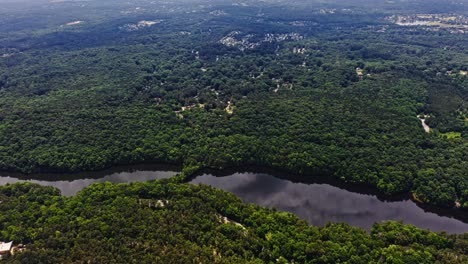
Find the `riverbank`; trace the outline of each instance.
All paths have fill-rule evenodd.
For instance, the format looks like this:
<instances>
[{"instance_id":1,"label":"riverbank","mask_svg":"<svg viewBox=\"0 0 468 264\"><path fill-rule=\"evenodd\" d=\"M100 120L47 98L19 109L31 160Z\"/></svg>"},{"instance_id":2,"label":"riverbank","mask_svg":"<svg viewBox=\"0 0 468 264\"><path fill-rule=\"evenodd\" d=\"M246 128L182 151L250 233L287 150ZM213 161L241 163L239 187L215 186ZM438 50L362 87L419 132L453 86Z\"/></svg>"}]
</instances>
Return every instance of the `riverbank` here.
<instances>
[{"instance_id":1,"label":"riverbank","mask_svg":"<svg viewBox=\"0 0 468 264\"><path fill-rule=\"evenodd\" d=\"M2 240L24 244L28 250L23 253L16 254L6 261L10 263L23 263L32 259L55 263L88 262L92 261L124 263L128 262L170 263L175 261L188 264L194 260L205 263L228 262L277 263L306 263L319 261L324 263L357 262L361 263L397 261L403 263L464 263L466 236L434 232L394 221L375 223L370 230L351 226L345 223L329 223L322 227L310 225L293 214L246 203L231 193L204 185L173 183L167 180L129 184L128 185L105 183L95 184L83 190L79 196L63 197L54 189L31 184L19 184L0 187L1 206L0 215L6 228L2 233Z\"/></svg>"},{"instance_id":2,"label":"riverbank","mask_svg":"<svg viewBox=\"0 0 468 264\"><path fill-rule=\"evenodd\" d=\"M292 183L315 184L327 184L354 193L372 196L383 202L397 202L410 200L425 211L437 214L437 215L455 218L465 223L468 223L468 214L466 210L454 208L444 208L425 204L418 200L411 192L407 192L390 195L380 191L372 185L361 183L346 182L330 175L308 174L300 174L294 173L283 168L277 168L265 166L247 165L249 166L232 166L225 168L217 168L203 167L199 165L187 165L183 167L175 164L165 164L146 163L137 165L116 166L110 169L100 171L65 174L50 173L48 174L16 174L0 172L0 175L15 177L8 180L4 180L4 183L11 183L17 181L30 181L41 184L45 184L53 182L57 182L56 187L60 187L68 195L74 195L76 192L75 188L83 188L95 182L111 181L112 182L130 182L135 178L139 177L143 180L154 180L170 177L170 181L176 183L187 183L200 176L209 174L219 177L229 176L234 174L245 173L268 174L276 178L291 181ZM164 177L150 172L165 172Z\"/></svg>"},{"instance_id":3,"label":"riverbank","mask_svg":"<svg viewBox=\"0 0 468 264\"><path fill-rule=\"evenodd\" d=\"M210 174L204 174L193 179L189 183L196 184L204 184L230 192L241 198L244 202L293 213L314 226L323 226L330 222L339 223L343 222L369 230L375 223L392 220L414 225L421 228L439 232L444 231L448 233L461 233L468 232L468 224L458 219L444 216L426 211L409 199L402 199L398 201L384 201L373 195L363 194L354 192L324 183L313 183L307 184L281 179L269 174L262 173L242 172L220 177Z\"/></svg>"},{"instance_id":4,"label":"riverbank","mask_svg":"<svg viewBox=\"0 0 468 264\"><path fill-rule=\"evenodd\" d=\"M385 194L374 186L369 184L363 183L346 182L336 177L328 175L315 175L312 177L302 174L298 174L287 170L283 168L277 168L265 166L247 165L249 166L233 166L221 169L213 168L192 168L189 173L181 173L180 177L183 178L183 182L187 182L191 181L199 176L207 174L215 175L217 177L222 177L229 176L236 173L249 173L268 174L277 178L290 181L294 183L313 184L326 184L355 193L366 195L376 196L380 201L387 202L395 202L409 200L413 202L425 211L437 214L443 216L452 217L468 224L468 210L455 207L451 208L436 206L425 203L419 199L411 191L393 194Z\"/></svg>"}]
</instances>

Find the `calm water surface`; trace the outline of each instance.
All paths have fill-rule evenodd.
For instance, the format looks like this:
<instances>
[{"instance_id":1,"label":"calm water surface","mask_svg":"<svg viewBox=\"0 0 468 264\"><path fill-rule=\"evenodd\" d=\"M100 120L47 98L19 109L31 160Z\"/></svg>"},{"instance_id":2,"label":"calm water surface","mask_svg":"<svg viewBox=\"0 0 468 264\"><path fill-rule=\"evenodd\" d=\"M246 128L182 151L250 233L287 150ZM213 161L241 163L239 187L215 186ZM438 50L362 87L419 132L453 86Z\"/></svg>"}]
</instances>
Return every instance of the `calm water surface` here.
<instances>
[{"instance_id":1,"label":"calm water surface","mask_svg":"<svg viewBox=\"0 0 468 264\"><path fill-rule=\"evenodd\" d=\"M322 226L328 222L344 222L369 229L373 223L386 220L402 220L406 223L413 224L421 228L430 229L434 231L446 231L450 233L461 233L468 232L468 224L451 217L444 216L425 211L410 200L394 201L381 201L374 195L360 194L326 184L313 184L295 183L288 180L280 179L268 174L258 173L234 173L228 176L218 177L208 174L201 175L192 180L192 184L207 184L233 193L247 202L294 213L303 219L314 225ZM106 181L118 183L154 180L168 178L178 173L179 168L158 168L134 167L124 169L92 173L86 173L71 175L62 175L58 174L50 175L22 176L0 176L0 185L17 182L26 181L59 188L63 195L70 196L74 194L93 183ZM463 215L462 219L466 222L468 216Z\"/></svg>"},{"instance_id":2,"label":"calm water surface","mask_svg":"<svg viewBox=\"0 0 468 264\"><path fill-rule=\"evenodd\" d=\"M25 182L31 182L46 186L52 186L57 188L61 191L62 195L69 196L75 195L75 194L91 184L98 182L111 182L116 183L139 182L169 178L179 173L176 169L166 170L147 170L144 168L139 168L135 170L125 171L109 171L106 173L101 172L97 173L91 173L87 174L83 173L75 175L71 174L61 176L57 174L49 175L32 176L35 178L28 178L28 176L23 176L20 178L13 176L0 176L0 185L4 185L8 183Z\"/></svg>"},{"instance_id":3,"label":"calm water surface","mask_svg":"<svg viewBox=\"0 0 468 264\"><path fill-rule=\"evenodd\" d=\"M401 220L405 223L412 224L425 229L430 229L434 231L445 231L451 233L463 233L468 232L468 224L454 218L442 216L430 212L426 212L411 200L395 201L382 201L373 195L355 193L326 184L312 184L294 183L290 181L277 178L267 174L249 173L237 173L230 176L218 177L206 174L196 178L191 182L206 184L231 192L243 199L243 201L294 213L303 219L314 225L322 226L328 222L345 222L351 225L370 229L373 223L388 220Z\"/></svg>"}]
</instances>

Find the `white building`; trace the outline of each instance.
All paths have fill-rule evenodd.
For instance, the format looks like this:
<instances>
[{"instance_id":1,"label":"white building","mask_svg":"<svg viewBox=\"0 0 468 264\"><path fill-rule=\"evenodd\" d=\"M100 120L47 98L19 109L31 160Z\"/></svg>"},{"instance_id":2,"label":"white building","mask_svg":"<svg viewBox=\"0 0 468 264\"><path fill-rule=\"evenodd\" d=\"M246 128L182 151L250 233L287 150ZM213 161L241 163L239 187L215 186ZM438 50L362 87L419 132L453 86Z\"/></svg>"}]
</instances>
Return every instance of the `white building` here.
<instances>
[{"instance_id":1,"label":"white building","mask_svg":"<svg viewBox=\"0 0 468 264\"><path fill-rule=\"evenodd\" d=\"M0 260L3 259L9 255L13 244L13 241L9 242L0 242Z\"/></svg>"}]
</instances>

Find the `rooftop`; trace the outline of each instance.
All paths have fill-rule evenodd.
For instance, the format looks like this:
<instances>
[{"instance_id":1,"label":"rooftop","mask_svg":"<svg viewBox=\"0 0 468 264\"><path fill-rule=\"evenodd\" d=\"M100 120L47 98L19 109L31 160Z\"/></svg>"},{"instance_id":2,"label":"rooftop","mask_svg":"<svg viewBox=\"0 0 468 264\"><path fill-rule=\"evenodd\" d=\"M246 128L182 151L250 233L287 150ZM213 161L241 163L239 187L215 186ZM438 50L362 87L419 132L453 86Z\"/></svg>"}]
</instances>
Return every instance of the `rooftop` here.
<instances>
[{"instance_id":1,"label":"rooftop","mask_svg":"<svg viewBox=\"0 0 468 264\"><path fill-rule=\"evenodd\" d=\"M9 252L11 249L13 242L13 241L9 242L0 242L0 253L5 252Z\"/></svg>"}]
</instances>

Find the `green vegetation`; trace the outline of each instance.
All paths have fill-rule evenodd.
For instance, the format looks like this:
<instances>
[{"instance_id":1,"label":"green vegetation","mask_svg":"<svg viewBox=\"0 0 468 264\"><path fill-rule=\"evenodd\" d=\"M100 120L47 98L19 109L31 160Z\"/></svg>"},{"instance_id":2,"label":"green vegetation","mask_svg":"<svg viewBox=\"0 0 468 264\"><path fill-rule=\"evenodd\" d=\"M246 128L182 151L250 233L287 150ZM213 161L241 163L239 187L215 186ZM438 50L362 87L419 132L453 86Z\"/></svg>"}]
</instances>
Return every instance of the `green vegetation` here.
<instances>
[{"instance_id":1,"label":"green vegetation","mask_svg":"<svg viewBox=\"0 0 468 264\"><path fill-rule=\"evenodd\" d=\"M441 133L439 136L444 138L451 139L461 138L461 133L459 132L449 132L445 133Z\"/></svg>"},{"instance_id":2,"label":"green vegetation","mask_svg":"<svg viewBox=\"0 0 468 264\"><path fill-rule=\"evenodd\" d=\"M434 32L411 27L401 27L384 20L389 11L365 12L361 9L323 14L320 6L301 9L264 4L261 14L257 8L219 5L210 7L170 4L174 11L171 15L158 10L157 6L143 1L138 12L128 3L107 4L103 1L76 10L74 3L49 4L54 8L30 12L39 19L32 25L2 9L2 25L15 25L17 31L12 32L10 27L0 27L0 169L21 172L49 171L62 172L103 169L117 164L129 164L147 161L178 163L185 166L221 168L231 166L254 165L277 167L310 176L320 174L350 182L369 184L387 194L412 192L423 202L439 206L468 208L467 143L466 103L468 82L467 76L445 74L466 70L468 40L464 34L452 34L447 29ZM432 130L458 136L447 140L434 133L426 134L416 116L421 113L430 114L427 123ZM54 9L65 10L74 9L73 19L86 21L76 26L65 26L71 20ZM142 20L159 20L163 22L131 31L127 30ZM47 18L50 13L58 14L54 24Z\"/></svg>"},{"instance_id":3,"label":"green vegetation","mask_svg":"<svg viewBox=\"0 0 468 264\"><path fill-rule=\"evenodd\" d=\"M92 185L73 197L61 197L57 189L24 183L0 187L0 240L26 244L26 250L7 259L5 263L180 263L374 263L465 263L468 259L468 235L455 235L439 234L396 222L376 223L370 232L344 224L329 224L321 228L310 226L304 221L291 214L245 204L233 195L207 186L173 183L169 180L143 183L123 184L100 183Z\"/></svg>"}]
</instances>

